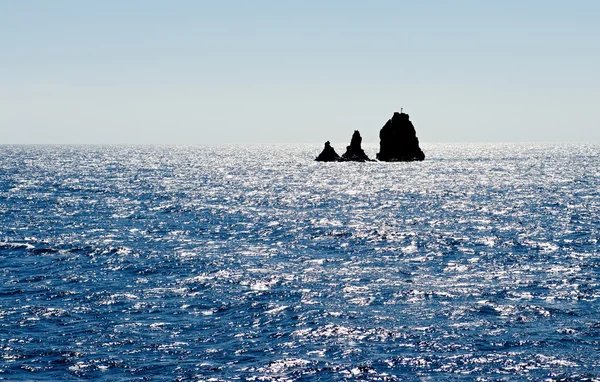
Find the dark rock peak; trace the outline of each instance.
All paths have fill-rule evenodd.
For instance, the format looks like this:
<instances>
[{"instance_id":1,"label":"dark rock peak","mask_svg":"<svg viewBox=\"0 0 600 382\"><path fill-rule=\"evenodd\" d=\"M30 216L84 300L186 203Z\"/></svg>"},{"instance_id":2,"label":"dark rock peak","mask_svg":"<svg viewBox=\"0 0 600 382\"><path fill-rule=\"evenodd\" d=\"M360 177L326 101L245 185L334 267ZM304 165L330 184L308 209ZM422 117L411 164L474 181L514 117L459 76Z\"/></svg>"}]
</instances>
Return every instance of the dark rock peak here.
<instances>
[{"instance_id":1,"label":"dark rock peak","mask_svg":"<svg viewBox=\"0 0 600 382\"><path fill-rule=\"evenodd\" d=\"M362 139L358 130L355 130L351 139L350 145L347 148L346 152L342 156L342 160L347 161L370 161L370 160L364 151L361 147Z\"/></svg>"},{"instance_id":2,"label":"dark rock peak","mask_svg":"<svg viewBox=\"0 0 600 382\"><path fill-rule=\"evenodd\" d=\"M355 130L351 138L350 146L354 149L361 149L362 138L359 131L357 130Z\"/></svg>"},{"instance_id":3,"label":"dark rock peak","mask_svg":"<svg viewBox=\"0 0 600 382\"><path fill-rule=\"evenodd\" d=\"M328 140L325 144L323 151L314 159L317 161L326 161L324 162L333 161L338 161L341 159L339 155L335 152L334 148L331 146L329 141Z\"/></svg>"},{"instance_id":4,"label":"dark rock peak","mask_svg":"<svg viewBox=\"0 0 600 382\"><path fill-rule=\"evenodd\" d=\"M325 142L325 146L323 150L315 160L318 161L360 161L362 162L367 161L371 161L365 153L361 146L362 138L358 130L353 133L350 144L347 148L345 153L341 157L337 154L332 146L331 146L329 141Z\"/></svg>"},{"instance_id":5,"label":"dark rock peak","mask_svg":"<svg viewBox=\"0 0 600 382\"><path fill-rule=\"evenodd\" d=\"M380 151L377 155L377 159L381 161L420 161L424 160L425 156L423 152L419 147L419 143L414 126L410 120L408 114L395 112L391 119L390 118L380 131Z\"/></svg>"}]
</instances>

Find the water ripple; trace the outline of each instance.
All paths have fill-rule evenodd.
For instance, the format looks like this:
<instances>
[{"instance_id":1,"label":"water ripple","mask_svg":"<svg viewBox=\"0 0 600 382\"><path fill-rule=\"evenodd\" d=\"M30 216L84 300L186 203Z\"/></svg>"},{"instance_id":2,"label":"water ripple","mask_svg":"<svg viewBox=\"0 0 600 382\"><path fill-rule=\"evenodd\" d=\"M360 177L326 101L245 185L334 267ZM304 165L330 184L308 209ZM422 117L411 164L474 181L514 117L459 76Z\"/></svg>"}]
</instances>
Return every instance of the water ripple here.
<instances>
[{"instance_id":1,"label":"water ripple","mask_svg":"<svg viewBox=\"0 0 600 382\"><path fill-rule=\"evenodd\" d=\"M0 146L0 380L146 379L291 381L296 380L596 380L600 377L598 301L600 297L599 259L600 195L599 147L594 145L504 144L426 144L428 159L420 163L314 163L315 147L289 146L154 147L132 146Z\"/></svg>"}]
</instances>

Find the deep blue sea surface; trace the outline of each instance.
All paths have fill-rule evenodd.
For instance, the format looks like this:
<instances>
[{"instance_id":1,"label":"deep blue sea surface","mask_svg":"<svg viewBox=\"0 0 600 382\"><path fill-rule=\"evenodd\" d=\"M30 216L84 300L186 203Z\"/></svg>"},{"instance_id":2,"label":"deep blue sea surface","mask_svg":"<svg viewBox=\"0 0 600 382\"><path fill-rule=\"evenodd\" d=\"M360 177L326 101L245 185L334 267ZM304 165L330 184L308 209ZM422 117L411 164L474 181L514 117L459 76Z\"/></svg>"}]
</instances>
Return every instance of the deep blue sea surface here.
<instances>
[{"instance_id":1,"label":"deep blue sea surface","mask_svg":"<svg viewBox=\"0 0 600 382\"><path fill-rule=\"evenodd\" d=\"M600 380L600 145L507 144L425 144L426 161L418 163L314 163L322 145L189 147L143 146L0 146L0 380L84 380L313 381ZM365 149L372 158L378 148L373 144Z\"/></svg>"}]
</instances>

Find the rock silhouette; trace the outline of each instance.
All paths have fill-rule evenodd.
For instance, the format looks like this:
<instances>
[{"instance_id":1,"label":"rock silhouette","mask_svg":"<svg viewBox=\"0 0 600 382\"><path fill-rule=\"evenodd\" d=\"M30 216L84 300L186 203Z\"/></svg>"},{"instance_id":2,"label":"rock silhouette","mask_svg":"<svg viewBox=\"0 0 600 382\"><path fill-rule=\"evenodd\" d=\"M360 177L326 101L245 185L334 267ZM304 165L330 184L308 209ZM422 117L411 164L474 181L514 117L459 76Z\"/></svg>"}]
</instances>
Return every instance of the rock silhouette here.
<instances>
[{"instance_id":1,"label":"rock silhouette","mask_svg":"<svg viewBox=\"0 0 600 382\"><path fill-rule=\"evenodd\" d=\"M332 146L331 146L329 141L325 142L324 150L314 159L317 161L322 161L326 162L333 161L361 161L359 162L371 161L361 147L362 139L358 130L355 130L351 139L350 145L347 148L345 153L341 157L337 154Z\"/></svg>"},{"instance_id":2,"label":"rock silhouette","mask_svg":"<svg viewBox=\"0 0 600 382\"><path fill-rule=\"evenodd\" d=\"M342 160L345 161L370 161L370 160L364 151L361 147L362 139L358 130L355 130L351 139L351 142L349 146L347 146L346 152L342 156Z\"/></svg>"},{"instance_id":3,"label":"rock silhouette","mask_svg":"<svg viewBox=\"0 0 600 382\"><path fill-rule=\"evenodd\" d=\"M329 141L328 140L325 144L323 151L314 159L317 161L323 161L327 162L332 161L340 161L341 157L337 154L332 146L331 146Z\"/></svg>"},{"instance_id":4,"label":"rock silhouette","mask_svg":"<svg viewBox=\"0 0 600 382\"><path fill-rule=\"evenodd\" d=\"M395 112L393 115L381 129L379 134L380 140L380 150L375 157L380 161L421 161L425 159L425 155L419 146L419 141L416 135L415 129L407 114L402 112ZM317 161L361 161L359 162L371 161L362 148L362 138L359 131L355 130L352 136L350 144L346 149L346 152L340 157L335 151L328 140L323 150L315 159Z\"/></svg>"},{"instance_id":5,"label":"rock silhouette","mask_svg":"<svg viewBox=\"0 0 600 382\"><path fill-rule=\"evenodd\" d=\"M423 152L419 147L419 143L414 126L410 120L408 114L395 112L392 118L387 121L380 131L380 151L376 156L379 161L420 161L424 160L425 156Z\"/></svg>"}]
</instances>

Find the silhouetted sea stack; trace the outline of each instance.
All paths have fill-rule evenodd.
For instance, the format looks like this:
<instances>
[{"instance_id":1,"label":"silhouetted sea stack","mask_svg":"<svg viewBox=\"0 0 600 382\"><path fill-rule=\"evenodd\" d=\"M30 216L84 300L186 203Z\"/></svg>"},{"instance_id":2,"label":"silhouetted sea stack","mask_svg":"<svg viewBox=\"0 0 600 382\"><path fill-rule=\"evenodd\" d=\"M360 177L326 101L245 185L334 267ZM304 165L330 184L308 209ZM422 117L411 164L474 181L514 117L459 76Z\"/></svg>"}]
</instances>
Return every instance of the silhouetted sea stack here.
<instances>
[{"instance_id":1,"label":"silhouetted sea stack","mask_svg":"<svg viewBox=\"0 0 600 382\"><path fill-rule=\"evenodd\" d=\"M408 114L395 112L392 118L384 125L380 131L380 151L376 156L379 161L420 161L424 160L425 156L423 152L419 147L419 143L414 126L410 120Z\"/></svg>"},{"instance_id":2,"label":"silhouetted sea stack","mask_svg":"<svg viewBox=\"0 0 600 382\"><path fill-rule=\"evenodd\" d=\"M327 162L332 161L361 161L359 162L371 161L361 147L362 139L358 130L355 130L351 139L350 145L347 148L345 153L341 157L337 154L332 146L331 146L329 141L325 142L325 145L323 150L315 160L318 161L323 161Z\"/></svg>"},{"instance_id":3,"label":"silhouetted sea stack","mask_svg":"<svg viewBox=\"0 0 600 382\"><path fill-rule=\"evenodd\" d=\"M333 147L331 146L329 141L328 140L325 144L323 151L319 154L317 158L314 159L317 161L323 161L327 162L332 161L340 161L340 157L335 151Z\"/></svg>"},{"instance_id":4,"label":"silhouetted sea stack","mask_svg":"<svg viewBox=\"0 0 600 382\"><path fill-rule=\"evenodd\" d=\"M351 142L346 151L342 156L342 161L359 161L363 162L366 161L370 161L370 160L361 147L362 139L358 130L355 130L351 139Z\"/></svg>"},{"instance_id":5,"label":"silhouetted sea stack","mask_svg":"<svg viewBox=\"0 0 600 382\"><path fill-rule=\"evenodd\" d=\"M419 143L414 126L410 120L408 114L395 112L394 114L380 130L380 151L376 156L378 160L390 162L395 161L421 161L425 159L425 155L419 146ZM352 136L350 144L347 148L345 153L340 157L331 145L329 141L325 142L325 146L323 150L314 160L327 162L334 161L358 161L360 162L371 161L364 151L361 146L362 138L358 130L355 130Z\"/></svg>"}]
</instances>

